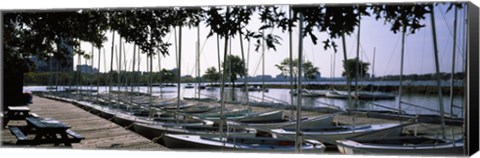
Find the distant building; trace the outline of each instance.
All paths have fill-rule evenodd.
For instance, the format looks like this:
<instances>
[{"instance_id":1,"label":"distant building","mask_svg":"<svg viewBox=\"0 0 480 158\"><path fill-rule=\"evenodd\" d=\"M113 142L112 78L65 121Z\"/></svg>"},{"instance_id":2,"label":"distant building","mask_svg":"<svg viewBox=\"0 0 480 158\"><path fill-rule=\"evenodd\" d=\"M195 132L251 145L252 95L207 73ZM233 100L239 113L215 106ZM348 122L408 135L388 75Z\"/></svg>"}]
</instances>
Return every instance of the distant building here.
<instances>
[{"instance_id":1,"label":"distant building","mask_svg":"<svg viewBox=\"0 0 480 158\"><path fill-rule=\"evenodd\" d=\"M77 65L76 68L76 70L82 73L87 73L89 74L98 73L98 69L88 65Z\"/></svg>"},{"instance_id":2,"label":"distant building","mask_svg":"<svg viewBox=\"0 0 480 158\"><path fill-rule=\"evenodd\" d=\"M280 75L276 75L275 79L278 80L286 80L290 78L289 76L282 74L278 74Z\"/></svg>"},{"instance_id":3,"label":"distant building","mask_svg":"<svg viewBox=\"0 0 480 158\"><path fill-rule=\"evenodd\" d=\"M258 75L254 78L260 80L262 79L269 80L273 79L272 78L272 76L270 75Z\"/></svg>"},{"instance_id":4,"label":"distant building","mask_svg":"<svg viewBox=\"0 0 480 158\"><path fill-rule=\"evenodd\" d=\"M54 69L50 67L49 63L48 65L48 59L47 61L39 59L38 56L35 55L30 57L30 60L34 63L35 67L34 71L37 72L47 72L54 71Z\"/></svg>"},{"instance_id":5,"label":"distant building","mask_svg":"<svg viewBox=\"0 0 480 158\"><path fill-rule=\"evenodd\" d=\"M322 73L318 72L316 74L316 80L322 79L321 78L321 74Z\"/></svg>"},{"instance_id":6,"label":"distant building","mask_svg":"<svg viewBox=\"0 0 480 158\"><path fill-rule=\"evenodd\" d=\"M62 40L58 46L57 45L57 50L62 50L66 51L64 58L62 57L61 59L56 57L52 57L47 59L41 59L37 56L35 55L31 56L30 60L35 64L35 68L34 71L39 72L54 72L56 71L69 72L73 71L73 47L66 44Z\"/></svg>"}]
</instances>

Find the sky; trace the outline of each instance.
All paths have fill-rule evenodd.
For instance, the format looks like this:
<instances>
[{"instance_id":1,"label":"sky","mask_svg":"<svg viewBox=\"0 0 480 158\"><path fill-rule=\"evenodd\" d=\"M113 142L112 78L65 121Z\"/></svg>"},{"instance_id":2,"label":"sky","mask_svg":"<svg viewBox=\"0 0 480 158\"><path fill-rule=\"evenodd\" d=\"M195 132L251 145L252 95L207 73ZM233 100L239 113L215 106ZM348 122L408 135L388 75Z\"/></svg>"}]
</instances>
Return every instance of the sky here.
<instances>
[{"instance_id":1,"label":"sky","mask_svg":"<svg viewBox=\"0 0 480 158\"><path fill-rule=\"evenodd\" d=\"M386 24L381 20L376 20L372 17L362 17L360 29L360 58L374 66L375 76L394 75L400 74L401 33L394 34L390 29L390 24ZM433 42L430 15L428 14L423 22L426 26L413 34L407 34L405 43L404 74L422 74L435 72L433 49ZM318 67L322 77L340 77L343 70L342 63L344 57L340 39L335 40L338 46L336 54L333 49L325 50L321 41L327 37L325 33L315 32L320 41L315 46L309 37L304 38L303 50L305 57L304 59L312 62L314 66ZM435 7L435 19L438 47L440 68L440 72L451 72L453 44L453 31L454 11L445 12L449 6L440 4ZM197 35L197 28L183 27L182 32L182 75L190 75L195 76L195 59ZM277 51L265 49L265 74L275 76L281 73L274 65L289 57L289 39L288 32L283 32L278 29L268 30L281 37L281 45L277 45ZM203 22L200 28L200 43L201 49L200 63L201 75L209 67L215 66L218 71L218 57L216 35L207 39L208 29ZM262 65L261 61L262 49L256 52L254 42L249 43L244 40L244 50L248 65L248 72L250 76L262 75ZM463 62L465 54L463 47L465 42L464 21L464 9L459 9L458 14L457 46L455 72L463 71ZM173 32L165 37L172 45L169 49L170 55L161 56L161 67L167 69L176 68L175 37ZM108 41L105 42L101 54L100 71L110 70L111 38L113 32L107 32ZM348 59L356 57L357 28L354 33L345 39ZM126 60L122 62L122 69L125 69L125 62L128 70L132 70L133 45L126 43L125 48ZM294 58L298 57L298 33L299 29L294 27L292 35L292 43ZM239 38L234 38L231 42L231 54L241 56ZM254 13L252 20L247 27L252 30L258 29L260 25L258 18L258 13ZM146 71L147 64L146 55L142 53L140 61L135 62L140 64L140 71ZM94 49L93 66L98 68L98 51ZM86 52L91 53L91 44L83 42L81 46ZM153 71L159 71L158 56L154 56ZM223 60L223 48L224 40L220 39L221 60ZM114 43L117 48L119 44L117 33ZM91 65L91 61L81 60L82 65L86 62ZM74 64L78 64L78 58L74 57ZM115 60L113 70L118 68ZM373 56L375 48L375 63L373 63ZM286 10L288 6L280 6ZM369 73L373 72L371 66Z\"/></svg>"}]
</instances>

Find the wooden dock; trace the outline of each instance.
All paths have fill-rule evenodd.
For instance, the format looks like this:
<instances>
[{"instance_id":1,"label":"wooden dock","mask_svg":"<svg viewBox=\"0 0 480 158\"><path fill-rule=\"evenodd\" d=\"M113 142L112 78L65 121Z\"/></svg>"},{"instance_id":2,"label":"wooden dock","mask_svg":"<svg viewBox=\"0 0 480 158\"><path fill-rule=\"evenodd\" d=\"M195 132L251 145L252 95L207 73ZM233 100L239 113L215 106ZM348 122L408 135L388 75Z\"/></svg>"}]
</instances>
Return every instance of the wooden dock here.
<instances>
[{"instance_id":1,"label":"wooden dock","mask_svg":"<svg viewBox=\"0 0 480 158\"><path fill-rule=\"evenodd\" d=\"M74 105L67 103L34 96L33 99L33 104L30 105L31 112L35 113L41 117L53 118L63 122L70 126L72 130L85 137L81 142L72 144L72 149L109 149L132 150L140 150L161 151L170 150L158 144L154 143L147 139L112 122L90 113ZM16 139L10 132L8 128L2 129L1 140L2 146L16 147L15 143ZM11 121L8 125L17 125L26 124L25 121ZM45 146L43 145L40 147L53 147L53 145L49 145Z\"/></svg>"}]
</instances>

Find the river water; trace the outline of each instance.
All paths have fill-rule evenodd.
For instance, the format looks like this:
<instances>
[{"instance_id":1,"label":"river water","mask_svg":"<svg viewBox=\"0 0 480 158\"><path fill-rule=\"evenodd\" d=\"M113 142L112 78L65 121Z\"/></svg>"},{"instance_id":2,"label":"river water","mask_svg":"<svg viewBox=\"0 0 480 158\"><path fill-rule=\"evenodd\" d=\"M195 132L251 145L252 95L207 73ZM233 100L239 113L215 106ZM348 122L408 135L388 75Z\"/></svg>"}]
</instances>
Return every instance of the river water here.
<instances>
[{"instance_id":1,"label":"river water","mask_svg":"<svg viewBox=\"0 0 480 158\"><path fill-rule=\"evenodd\" d=\"M402 102L407 102L407 104L401 103L401 109L406 112L412 114L438 114L439 106L439 95L403 93L402 96ZM291 96L288 89L269 89L269 92L247 92L251 99L252 100L262 100L262 98L266 101L274 100L290 104L291 100ZM312 98L308 97L302 97L302 107L314 108L326 106L324 103L337 106L343 109L348 109L348 99L337 99L322 97L316 97ZM392 93L387 93L385 94L396 95L395 99L389 100L367 100L359 102L354 108L364 110L389 110L372 104L378 104L395 109L399 108L398 103L399 95ZM177 97L177 87L152 87L153 95L165 98L173 98ZM246 99L246 92L241 92L238 87L234 92L231 88L226 88L226 97L229 101L235 93L236 99L242 101L242 99ZM220 98L220 88L216 88L216 90L209 91L205 90L201 90L201 98ZM195 97L195 93L196 89L186 89L183 87L187 84L181 84L181 88L180 95L183 97ZM444 95L440 98L443 102L445 113L450 113L451 108L450 103L450 98L448 95ZM25 86L23 91L48 91L46 86ZM453 97L453 103L454 105L463 107L464 99L462 95L457 95ZM136 86L133 90L147 93L149 88L145 86ZM463 117L463 109L453 108L453 114L460 117ZM99 92L108 92L108 86L99 86ZM96 89L96 87L91 87L85 86L80 88L87 90L88 89ZM58 89L60 91L69 86L59 86ZM130 91L128 87L120 87L120 90L126 90ZM409 104L414 104L421 107L426 107L424 108L418 108ZM118 90L118 86L113 86L112 90ZM296 96L292 99L296 104ZM314 92L317 90L310 90Z\"/></svg>"}]
</instances>

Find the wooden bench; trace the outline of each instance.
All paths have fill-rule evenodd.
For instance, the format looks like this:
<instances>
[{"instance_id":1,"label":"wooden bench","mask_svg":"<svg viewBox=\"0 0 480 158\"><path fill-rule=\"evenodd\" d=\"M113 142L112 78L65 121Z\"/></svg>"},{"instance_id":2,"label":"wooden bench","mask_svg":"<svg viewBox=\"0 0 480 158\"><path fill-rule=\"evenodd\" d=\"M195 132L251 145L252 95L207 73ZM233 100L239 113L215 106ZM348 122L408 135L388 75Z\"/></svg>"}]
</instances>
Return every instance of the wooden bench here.
<instances>
[{"instance_id":1,"label":"wooden bench","mask_svg":"<svg viewBox=\"0 0 480 158\"><path fill-rule=\"evenodd\" d=\"M21 127L15 126L9 126L9 129L12 134L17 138L17 140L16 144L27 144L28 140L28 138L20 128Z\"/></svg>"},{"instance_id":2,"label":"wooden bench","mask_svg":"<svg viewBox=\"0 0 480 158\"><path fill-rule=\"evenodd\" d=\"M82 140L86 138L77 133L72 130L68 129L66 132L67 134L71 136L75 139L79 140L79 143L81 139Z\"/></svg>"},{"instance_id":3,"label":"wooden bench","mask_svg":"<svg viewBox=\"0 0 480 158\"><path fill-rule=\"evenodd\" d=\"M39 117L39 115L35 113L29 113L29 116L34 117Z\"/></svg>"}]
</instances>

